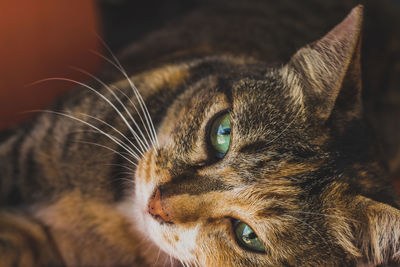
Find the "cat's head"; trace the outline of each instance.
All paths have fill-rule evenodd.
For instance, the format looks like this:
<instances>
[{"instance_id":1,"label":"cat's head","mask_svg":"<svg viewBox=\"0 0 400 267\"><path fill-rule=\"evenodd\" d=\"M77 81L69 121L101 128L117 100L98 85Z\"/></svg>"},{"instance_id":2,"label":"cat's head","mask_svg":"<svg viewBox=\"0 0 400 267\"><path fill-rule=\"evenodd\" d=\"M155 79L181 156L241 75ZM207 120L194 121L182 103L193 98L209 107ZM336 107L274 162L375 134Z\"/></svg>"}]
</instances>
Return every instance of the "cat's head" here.
<instances>
[{"instance_id":1,"label":"cat's head","mask_svg":"<svg viewBox=\"0 0 400 267\"><path fill-rule=\"evenodd\" d=\"M389 191L385 182L380 178L381 170L374 157L375 150L370 148L370 139L362 122L360 58L362 7L356 7L346 19L321 39L300 49L285 66L271 67L265 64L226 57L211 57L194 64L188 71L194 73L185 83L185 90L170 105L157 131L159 147L148 151L140 161L136 173L136 214L140 229L164 251L183 262L211 266L288 266L311 265L320 266L353 264L358 260L374 259L376 264L396 255L400 246L399 211L389 205L378 202L381 194Z\"/></svg>"}]
</instances>

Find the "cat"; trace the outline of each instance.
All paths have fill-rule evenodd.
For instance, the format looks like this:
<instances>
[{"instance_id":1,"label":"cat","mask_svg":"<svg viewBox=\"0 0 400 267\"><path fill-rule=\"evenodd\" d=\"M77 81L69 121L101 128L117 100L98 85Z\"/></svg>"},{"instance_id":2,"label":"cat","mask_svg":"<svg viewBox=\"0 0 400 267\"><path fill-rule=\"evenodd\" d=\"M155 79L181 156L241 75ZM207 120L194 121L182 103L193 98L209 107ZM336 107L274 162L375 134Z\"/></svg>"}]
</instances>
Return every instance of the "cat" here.
<instances>
[{"instance_id":1,"label":"cat","mask_svg":"<svg viewBox=\"0 0 400 267\"><path fill-rule=\"evenodd\" d=\"M366 118L369 112L362 104L362 87L372 97L383 83L380 74L385 70L385 85L391 88L398 80L392 69L376 63L385 55L399 55L397 45L373 53L377 46L367 47L376 34L395 42L398 34L389 30L363 31L363 7L352 1L220 1L200 1L196 9L134 43L120 54L121 63L113 55L108 61L117 71L106 70L99 78L88 73L94 80L66 94L49 110L41 113L32 120L1 135L0 155L0 266L337 266L400 264L400 202L391 184L386 161L380 158L381 150ZM399 25L393 1L366 1L365 5L370 14L386 14L365 25ZM363 53L367 76L361 83L361 45L364 32L366 46Z\"/></svg>"}]
</instances>

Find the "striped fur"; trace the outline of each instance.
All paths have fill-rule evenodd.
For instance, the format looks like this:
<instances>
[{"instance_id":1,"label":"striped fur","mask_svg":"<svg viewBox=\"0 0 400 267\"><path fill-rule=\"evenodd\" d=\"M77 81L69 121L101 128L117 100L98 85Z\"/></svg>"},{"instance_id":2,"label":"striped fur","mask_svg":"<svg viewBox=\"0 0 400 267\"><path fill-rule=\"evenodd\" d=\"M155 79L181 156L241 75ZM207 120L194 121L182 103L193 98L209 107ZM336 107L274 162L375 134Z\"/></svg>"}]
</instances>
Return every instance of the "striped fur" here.
<instances>
[{"instance_id":1,"label":"striped fur","mask_svg":"<svg viewBox=\"0 0 400 267\"><path fill-rule=\"evenodd\" d=\"M293 1L218 1L205 1L192 13L126 49L122 65L135 75L129 76L116 61L118 71L105 75L110 78L122 73L122 77L106 83L96 78L64 96L47 112L40 113L32 121L0 136L0 266L329 266L370 266L400 262L400 215L398 200L393 191L376 142L366 122L361 100L361 41L362 7L358 6L337 26L324 36L324 31L349 10L349 1L304 1L304 10L295 10ZM230 112L232 127L231 145L224 159L217 159L210 148L209 128L215 117L225 112ZM265 247L265 253L255 253L242 248L235 239L231 219L240 219L252 227ZM165 221L150 215L149 206L157 191L160 195L159 212L165 212ZM375 8L366 0L366 8ZM181 36L190 36L184 43ZM333 8L341 11L332 15Z\"/></svg>"}]
</instances>

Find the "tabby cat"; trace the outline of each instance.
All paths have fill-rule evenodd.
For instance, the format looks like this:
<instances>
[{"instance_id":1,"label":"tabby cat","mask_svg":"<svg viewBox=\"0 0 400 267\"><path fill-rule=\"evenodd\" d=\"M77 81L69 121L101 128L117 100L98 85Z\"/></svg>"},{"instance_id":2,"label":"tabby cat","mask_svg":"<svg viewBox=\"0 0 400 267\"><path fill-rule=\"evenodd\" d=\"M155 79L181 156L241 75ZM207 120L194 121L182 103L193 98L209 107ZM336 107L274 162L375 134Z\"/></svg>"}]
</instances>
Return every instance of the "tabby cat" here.
<instances>
[{"instance_id":1,"label":"tabby cat","mask_svg":"<svg viewBox=\"0 0 400 267\"><path fill-rule=\"evenodd\" d=\"M111 56L109 62L117 71L104 72L100 79L90 74L93 80L62 97L49 111L42 112L33 121L2 134L0 153L0 266L320 266L370 266L400 263L400 204L389 179L388 162L392 171L396 169L394 157L384 160L370 125L379 130L380 117L365 119L374 106L368 105L380 89L383 95L397 84L395 56L399 56L397 5L392 1L366 1L365 31L363 29L363 6L347 0L267 1L220 0L198 2L196 9L137 41L120 54L121 63ZM361 53L366 74L361 82ZM365 47L361 51L362 31L365 36Z\"/></svg>"}]
</instances>

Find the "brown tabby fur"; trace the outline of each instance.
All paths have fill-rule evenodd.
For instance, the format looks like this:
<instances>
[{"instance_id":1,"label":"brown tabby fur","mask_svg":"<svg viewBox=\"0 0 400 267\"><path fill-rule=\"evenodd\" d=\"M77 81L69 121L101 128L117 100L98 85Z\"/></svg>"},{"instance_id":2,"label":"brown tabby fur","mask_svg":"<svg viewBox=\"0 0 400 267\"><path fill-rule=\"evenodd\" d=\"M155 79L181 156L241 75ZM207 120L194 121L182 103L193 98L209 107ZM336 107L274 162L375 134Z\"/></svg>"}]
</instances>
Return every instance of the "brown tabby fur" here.
<instances>
[{"instance_id":1,"label":"brown tabby fur","mask_svg":"<svg viewBox=\"0 0 400 267\"><path fill-rule=\"evenodd\" d=\"M128 47L122 54L122 63L142 96L155 125L159 146L144 145L143 153L137 160L129 154L125 146L116 144L106 134L120 138L130 149L141 144L124 121L106 101L85 85L66 95L51 109L68 116L44 112L30 122L2 135L0 150L0 266L157 266L186 264L209 266L370 266L400 263L400 215L398 199L392 188L386 164L394 174L397 170L399 141L391 130L382 126L398 127L399 108L395 105L381 109L388 95L396 95L398 61L388 60L400 56L400 33L390 30L400 26L393 1L364 1L366 12L363 31L363 8L359 5L337 26L327 34L358 2L337 0L273 1L199 1L197 9ZM140 104L127 79L117 78L116 71L102 74L108 85L94 83L97 91L114 104L130 123L128 111L138 123L145 114L133 107ZM232 125L231 145L225 158L218 160L212 155L208 138L209 125L215 117L225 111L230 112ZM232 228L231 218L239 219L252 226L265 248L265 253L254 253L237 245ZM162 210L168 215L168 223L152 218L147 209L156 189L160 189ZM369 119L384 141L383 150L389 160L382 160L377 142L364 118ZM149 142L148 125L144 122L139 124ZM117 130L126 135L132 144L118 134ZM127 109L123 108L114 96L119 97ZM363 83L361 77L361 58L363 63ZM374 96L380 104L372 104Z\"/></svg>"}]
</instances>

